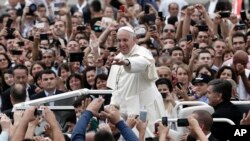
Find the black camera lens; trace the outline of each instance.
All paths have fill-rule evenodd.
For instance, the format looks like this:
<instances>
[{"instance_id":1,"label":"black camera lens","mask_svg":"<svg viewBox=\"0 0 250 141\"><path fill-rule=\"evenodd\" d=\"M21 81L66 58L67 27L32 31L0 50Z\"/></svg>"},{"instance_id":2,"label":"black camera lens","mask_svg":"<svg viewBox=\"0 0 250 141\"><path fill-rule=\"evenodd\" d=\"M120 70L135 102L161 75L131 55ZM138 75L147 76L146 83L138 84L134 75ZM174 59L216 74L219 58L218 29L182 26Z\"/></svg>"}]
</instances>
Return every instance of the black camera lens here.
<instances>
[{"instance_id":1,"label":"black camera lens","mask_svg":"<svg viewBox=\"0 0 250 141\"><path fill-rule=\"evenodd\" d=\"M34 13L37 9L37 8L36 4L31 4L29 7L29 11L30 13Z\"/></svg>"}]
</instances>

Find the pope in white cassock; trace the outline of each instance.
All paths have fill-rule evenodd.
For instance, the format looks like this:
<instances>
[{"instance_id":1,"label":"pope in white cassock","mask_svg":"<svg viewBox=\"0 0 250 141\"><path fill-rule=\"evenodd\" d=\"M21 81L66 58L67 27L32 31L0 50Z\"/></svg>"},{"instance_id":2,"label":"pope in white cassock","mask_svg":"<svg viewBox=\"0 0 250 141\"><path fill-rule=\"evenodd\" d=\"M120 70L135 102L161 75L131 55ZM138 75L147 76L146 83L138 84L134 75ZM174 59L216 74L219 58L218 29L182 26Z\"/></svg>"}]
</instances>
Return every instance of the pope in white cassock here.
<instances>
[{"instance_id":1,"label":"pope in white cassock","mask_svg":"<svg viewBox=\"0 0 250 141\"><path fill-rule=\"evenodd\" d=\"M108 79L107 84L108 87L114 90L112 94L111 103L109 104L120 105L120 112L129 115L139 115L141 109L147 110L147 115L148 125L152 132L155 120L162 118L160 117L166 116L165 113L163 101L161 94L158 91L155 82L158 78L155 66L155 62L153 57L150 51L145 48L140 46L136 44L136 39L135 34L132 28L126 26L120 28L117 33L118 47L120 52L115 58L112 65Z\"/></svg>"}]
</instances>

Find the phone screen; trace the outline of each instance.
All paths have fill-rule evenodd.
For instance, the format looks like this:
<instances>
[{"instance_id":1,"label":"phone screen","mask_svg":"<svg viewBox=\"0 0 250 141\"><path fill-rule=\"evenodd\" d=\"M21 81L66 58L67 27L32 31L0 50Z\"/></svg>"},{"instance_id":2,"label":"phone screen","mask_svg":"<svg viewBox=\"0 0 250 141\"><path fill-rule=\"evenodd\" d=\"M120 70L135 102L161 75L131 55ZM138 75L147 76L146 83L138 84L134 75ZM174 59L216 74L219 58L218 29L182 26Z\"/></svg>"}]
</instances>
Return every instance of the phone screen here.
<instances>
[{"instance_id":1,"label":"phone screen","mask_svg":"<svg viewBox=\"0 0 250 141\"><path fill-rule=\"evenodd\" d=\"M150 6L149 5L145 5L145 11L144 9L145 14L149 14L149 13Z\"/></svg>"},{"instance_id":2,"label":"phone screen","mask_svg":"<svg viewBox=\"0 0 250 141\"><path fill-rule=\"evenodd\" d=\"M229 18L231 14L231 12L227 11L223 11L219 13L221 17L222 18Z\"/></svg>"},{"instance_id":3,"label":"phone screen","mask_svg":"<svg viewBox=\"0 0 250 141\"><path fill-rule=\"evenodd\" d=\"M13 20L9 18L6 24L6 27L9 28L10 28L12 23L13 23Z\"/></svg>"},{"instance_id":4,"label":"phone screen","mask_svg":"<svg viewBox=\"0 0 250 141\"><path fill-rule=\"evenodd\" d=\"M187 40L188 41L192 41L192 35L190 34L186 36Z\"/></svg>"},{"instance_id":5,"label":"phone screen","mask_svg":"<svg viewBox=\"0 0 250 141\"><path fill-rule=\"evenodd\" d=\"M24 42L18 42L16 43L20 46L18 47L23 47L24 46Z\"/></svg>"},{"instance_id":6,"label":"phone screen","mask_svg":"<svg viewBox=\"0 0 250 141\"><path fill-rule=\"evenodd\" d=\"M246 13L243 9L240 13L242 21L248 20L247 19Z\"/></svg>"},{"instance_id":7,"label":"phone screen","mask_svg":"<svg viewBox=\"0 0 250 141\"><path fill-rule=\"evenodd\" d=\"M156 134L158 131L158 129L159 123L155 123L154 125L155 131Z\"/></svg>"},{"instance_id":8,"label":"phone screen","mask_svg":"<svg viewBox=\"0 0 250 141\"><path fill-rule=\"evenodd\" d=\"M164 126L168 126L168 117L162 117L162 123Z\"/></svg>"},{"instance_id":9,"label":"phone screen","mask_svg":"<svg viewBox=\"0 0 250 141\"><path fill-rule=\"evenodd\" d=\"M208 26L206 25L199 25L201 26L197 26L199 31L206 31L204 32L208 31Z\"/></svg>"},{"instance_id":10,"label":"phone screen","mask_svg":"<svg viewBox=\"0 0 250 141\"><path fill-rule=\"evenodd\" d=\"M139 117L141 121L146 122L147 116L147 111L140 111L140 113Z\"/></svg>"},{"instance_id":11,"label":"phone screen","mask_svg":"<svg viewBox=\"0 0 250 141\"><path fill-rule=\"evenodd\" d=\"M189 123L187 119L177 119L177 126L182 127L189 126Z\"/></svg>"},{"instance_id":12,"label":"phone screen","mask_svg":"<svg viewBox=\"0 0 250 141\"><path fill-rule=\"evenodd\" d=\"M199 49L199 43L193 43L193 47L197 49Z\"/></svg>"}]
</instances>

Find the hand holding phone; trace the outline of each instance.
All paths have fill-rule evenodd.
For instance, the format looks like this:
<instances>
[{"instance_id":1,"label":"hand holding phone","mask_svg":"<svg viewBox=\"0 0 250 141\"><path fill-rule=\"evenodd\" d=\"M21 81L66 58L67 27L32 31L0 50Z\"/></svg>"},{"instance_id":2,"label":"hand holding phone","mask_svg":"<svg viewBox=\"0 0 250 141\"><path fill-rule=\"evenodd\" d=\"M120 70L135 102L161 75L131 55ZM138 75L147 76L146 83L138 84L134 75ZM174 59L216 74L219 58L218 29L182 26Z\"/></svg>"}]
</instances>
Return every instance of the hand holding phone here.
<instances>
[{"instance_id":1,"label":"hand holding phone","mask_svg":"<svg viewBox=\"0 0 250 141\"><path fill-rule=\"evenodd\" d=\"M44 109L40 108L36 108L34 112L34 115L37 117L43 116L44 114Z\"/></svg>"},{"instance_id":2,"label":"hand holding phone","mask_svg":"<svg viewBox=\"0 0 250 141\"><path fill-rule=\"evenodd\" d=\"M179 82L176 84L179 89L182 89L183 83Z\"/></svg>"}]
</instances>

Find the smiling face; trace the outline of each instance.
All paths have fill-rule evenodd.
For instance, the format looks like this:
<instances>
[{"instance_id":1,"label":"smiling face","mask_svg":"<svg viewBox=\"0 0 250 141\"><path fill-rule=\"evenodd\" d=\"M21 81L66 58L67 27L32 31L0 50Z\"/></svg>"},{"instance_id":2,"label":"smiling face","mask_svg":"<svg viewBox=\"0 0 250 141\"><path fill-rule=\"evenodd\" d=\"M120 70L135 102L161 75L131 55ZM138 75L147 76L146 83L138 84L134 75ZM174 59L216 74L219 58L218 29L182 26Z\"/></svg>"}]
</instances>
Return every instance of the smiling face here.
<instances>
[{"instance_id":1,"label":"smiling face","mask_svg":"<svg viewBox=\"0 0 250 141\"><path fill-rule=\"evenodd\" d=\"M86 73L86 75L88 84L92 86L94 85L95 78L96 76L96 72L93 70L89 71Z\"/></svg>"},{"instance_id":2,"label":"smiling face","mask_svg":"<svg viewBox=\"0 0 250 141\"><path fill-rule=\"evenodd\" d=\"M14 83L14 79L13 74L5 73L4 76L4 80L8 86L12 86Z\"/></svg>"},{"instance_id":3,"label":"smiling face","mask_svg":"<svg viewBox=\"0 0 250 141\"><path fill-rule=\"evenodd\" d=\"M204 82L195 84L196 92L198 94L201 96L205 95L207 91L208 84L206 83L202 83Z\"/></svg>"},{"instance_id":4,"label":"smiling face","mask_svg":"<svg viewBox=\"0 0 250 141\"><path fill-rule=\"evenodd\" d=\"M232 71L229 69L224 69L220 76L221 79L232 79Z\"/></svg>"},{"instance_id":5,"label":"smiling face","mask_svg":"<svg viewBox=\"0 0 250 141\"><path fill-rule=\"evenodd\" d=\"M0 71L2 69L6 69L8 66L8 62L7 58L3 55L0 55Z\"/></svg>"},{"instance_id":6,"label":"smiling face","mask_svg":"<svg viewBox=\"0 0 250 141\"><path fill-rule=\"evenodd\" d=\"M132 33L129 32L124 30L120 30L117 34L118 46L121 53L125 55L129 53L135 44L135 39L132 34Z\"/></svg>"},{"instance_id":7,"label":"smiling face","mask_svg":"<svg viewBox=\"0 0 250 141\"><path fill-rule=\"evenodd\" d=\"M103 90L107 89L106 84L107 84L107 80L103 80L98 78L96 84L97 90Z\"/></svg>"},{"instance_id":8,"label":"smiling face","mask_svg":"<svg viewBox=\"0 0 250 141\"><path fill-rule=\"evenodd\" d=\"M69 82L69 83L71 90L77 90L81 88L81 83L80 79L76 78L77 77L72 77Z\"/></svg>"}]
</instances>

